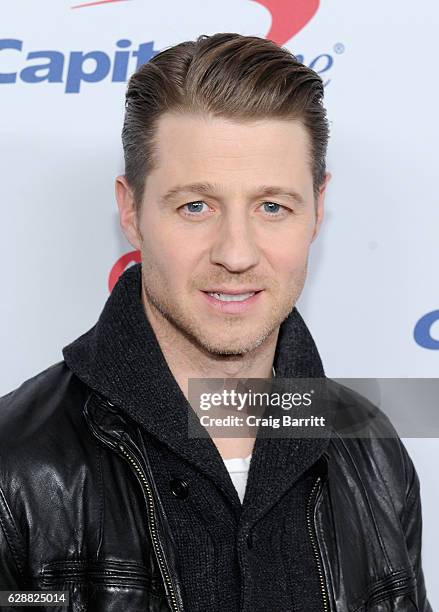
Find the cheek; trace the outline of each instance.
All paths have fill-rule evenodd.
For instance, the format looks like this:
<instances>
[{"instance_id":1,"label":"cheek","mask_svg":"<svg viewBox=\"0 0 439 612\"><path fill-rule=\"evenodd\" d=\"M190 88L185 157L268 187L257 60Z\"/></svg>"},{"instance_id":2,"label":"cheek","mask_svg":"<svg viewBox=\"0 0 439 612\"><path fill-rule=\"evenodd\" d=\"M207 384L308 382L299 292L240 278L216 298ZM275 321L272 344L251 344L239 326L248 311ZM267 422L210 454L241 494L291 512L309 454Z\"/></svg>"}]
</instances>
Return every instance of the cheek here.
<instances>
[{"instance_id":1,"label":"cheek","mask_svg":"<svg viewBox=\"0 0 439 612\"><path fill-rule=\"evenodd\" d=\"M277 240L272 240L265 250L266 256L273 268L278 273L287 276L293 274L297 271L303 270L306 264L308 257L310 242L310 238L307 233L303 232L288 235L284 237L279 236Z\"/></svg>"},{"instance_id":2,"label":"cheek","mask_svg":"<svg viewBox=\"0 0 439 612\"><path fill-rule=\"evenodd\" d=\"M185 286L192 276L199 260L199 248L197 248L197 240L189 240L175 232L166 231L164 224L155 224L146 219L143 224L145 228L142 232L143 239L142 258L144 265L160 277L164 289L171 286Z\"/></svg>"}]
</instances>

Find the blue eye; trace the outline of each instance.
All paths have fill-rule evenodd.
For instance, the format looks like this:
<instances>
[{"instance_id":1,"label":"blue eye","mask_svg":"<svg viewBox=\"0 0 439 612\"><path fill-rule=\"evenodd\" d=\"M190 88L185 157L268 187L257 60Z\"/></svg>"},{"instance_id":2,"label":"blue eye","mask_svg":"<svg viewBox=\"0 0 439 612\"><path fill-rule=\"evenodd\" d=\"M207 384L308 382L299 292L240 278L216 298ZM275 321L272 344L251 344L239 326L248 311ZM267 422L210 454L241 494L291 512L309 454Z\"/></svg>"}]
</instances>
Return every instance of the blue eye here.
<instances>
[{"instance_id":1,"label":"blue eye","mask_svg":"<svg viewBox=\"0 0 439 612\"><path fill-rule=\"evenodd\" d=\"M201 212L203 212L203 205L206 204L202 201L194 201L196 202L191 202L184 205L183 208L184 209L191 214L195 214Z\"/></svg>"},{"instance_id":2,"label":"blue eye","mask_svg":"<svg viewBox=\"0 0 439 612\"><path fill-rule=\"evenodd\" d=\"M277 213L280 211L281 207L282 206L278 204L273 202L266 202L263 204L265 212L272 213Z\"/></svg>"}]
</instances>

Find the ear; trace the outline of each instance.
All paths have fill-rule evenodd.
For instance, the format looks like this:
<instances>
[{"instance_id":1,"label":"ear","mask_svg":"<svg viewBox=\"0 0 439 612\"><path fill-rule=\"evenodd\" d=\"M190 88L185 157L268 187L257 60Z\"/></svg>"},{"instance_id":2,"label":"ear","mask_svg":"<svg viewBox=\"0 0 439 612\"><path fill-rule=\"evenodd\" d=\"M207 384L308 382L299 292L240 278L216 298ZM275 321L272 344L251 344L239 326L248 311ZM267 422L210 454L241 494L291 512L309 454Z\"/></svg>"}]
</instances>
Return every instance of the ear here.
<instances>
[{"instance_id":1,"label":"ear","mask_svg":"<svg viewBox=\"0 0 439 612\"><path fill-rule=\"evenodd\" d=\"M317 236L320 230L321 225L323 221L324 215L324 202L326 193L326 189L328 184L332 177L332 173L326 172L325 177L323 183L319 189L316 208L316 221L311 242L313 242Z\"/></svg>"},{"instance_id":2,"label":"ear","mask_svg":"<svg viewBox=\"0 0 439 612\"><path fill-rule=\"evenodd\" d=\"M141 250L141 236L138 227L138 221L137 214L134 202L134 197L131 189L124 175L118 175L115 180L115 192L119 213L119 220L121 228L126 238L133 247L137 250Z\"/></svg>"}]
</instances>

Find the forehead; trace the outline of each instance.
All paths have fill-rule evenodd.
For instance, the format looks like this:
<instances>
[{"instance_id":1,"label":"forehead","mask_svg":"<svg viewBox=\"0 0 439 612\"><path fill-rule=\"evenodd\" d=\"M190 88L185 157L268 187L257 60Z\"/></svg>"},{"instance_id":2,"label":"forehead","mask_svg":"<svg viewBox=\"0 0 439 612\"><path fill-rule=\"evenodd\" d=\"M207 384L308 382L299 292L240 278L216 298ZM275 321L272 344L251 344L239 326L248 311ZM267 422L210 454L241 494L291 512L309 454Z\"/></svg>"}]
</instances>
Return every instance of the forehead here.
<instances>
[{"instance_id":1,"label":"forehead","mask_svg":"<svg viewBox=\"0 0 439 612\"><path fill-rule=\"evenodd\" d=\"M197 173L226 171L231 174L258 172L297 175L310 174L310 141L308 132L298 120L266 119L254 121L241 121L203 115L165 113L158 121L155 137L158 168L163 172L177 174L192 172Z\"/></svg>"}]
</instances>

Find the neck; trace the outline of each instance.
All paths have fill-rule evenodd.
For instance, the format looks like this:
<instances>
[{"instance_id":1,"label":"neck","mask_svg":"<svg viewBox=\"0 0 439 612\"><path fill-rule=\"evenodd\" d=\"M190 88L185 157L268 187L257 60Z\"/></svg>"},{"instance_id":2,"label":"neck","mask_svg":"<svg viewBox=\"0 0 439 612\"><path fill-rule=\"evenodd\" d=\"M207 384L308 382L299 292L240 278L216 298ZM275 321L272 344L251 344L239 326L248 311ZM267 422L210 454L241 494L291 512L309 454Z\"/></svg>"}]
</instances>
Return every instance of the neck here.
<instances>
[{"instance_id":1,"label":"neck","mask_svg":"<svg viewBox=\"0 0 439 612\"><path fill-rule=\"evenodd\" d=\"M279 327L257 348L249 352L237 355L217 355L210 353L182 333L169 321L146 299L142 290L142 300L144 309L170 370L185 396L188 398L188 379L193 378L271 378L275 352L279 331Z\"/></svg>"}]
</instances>

